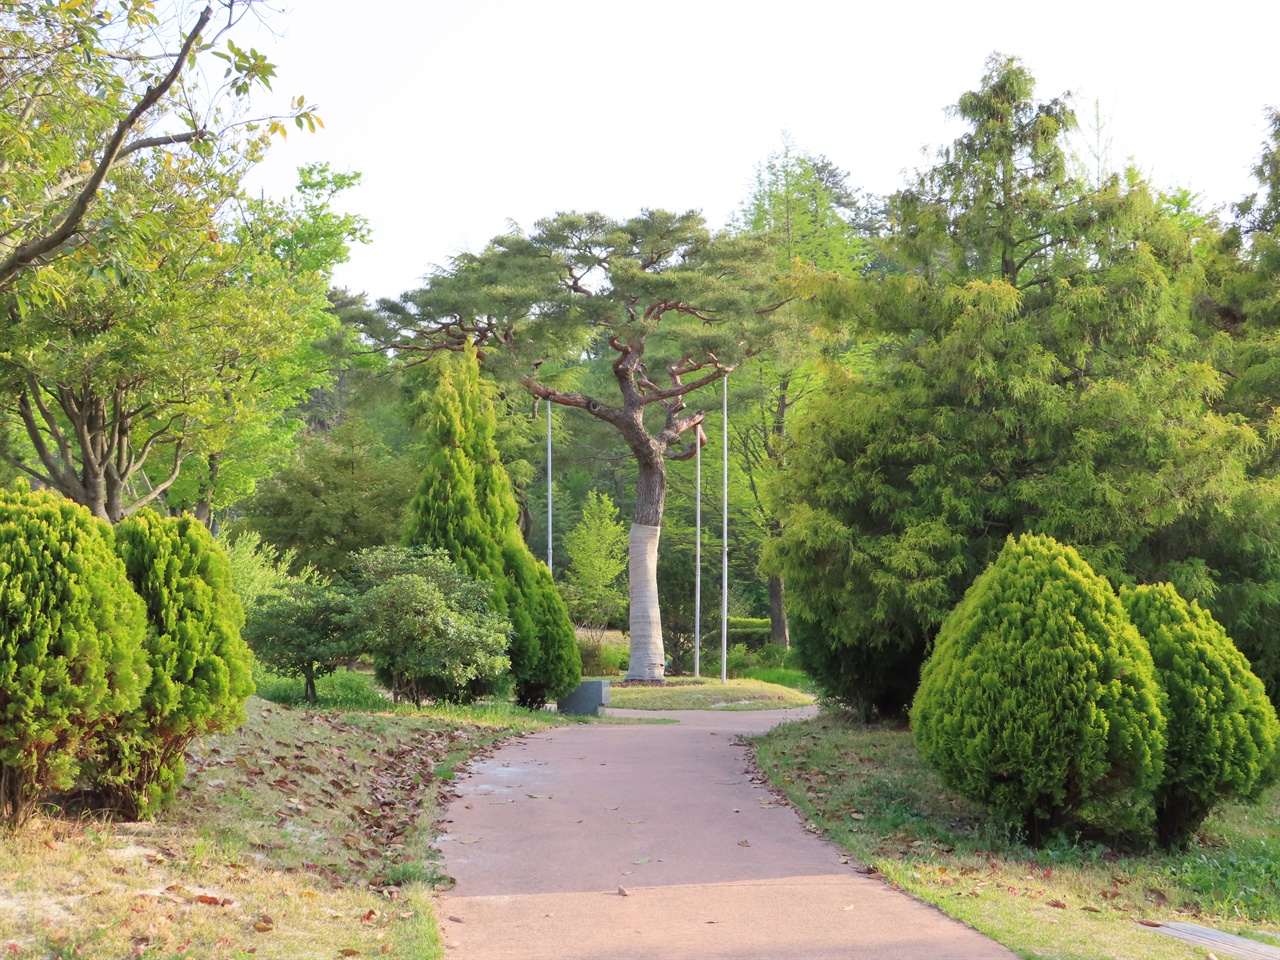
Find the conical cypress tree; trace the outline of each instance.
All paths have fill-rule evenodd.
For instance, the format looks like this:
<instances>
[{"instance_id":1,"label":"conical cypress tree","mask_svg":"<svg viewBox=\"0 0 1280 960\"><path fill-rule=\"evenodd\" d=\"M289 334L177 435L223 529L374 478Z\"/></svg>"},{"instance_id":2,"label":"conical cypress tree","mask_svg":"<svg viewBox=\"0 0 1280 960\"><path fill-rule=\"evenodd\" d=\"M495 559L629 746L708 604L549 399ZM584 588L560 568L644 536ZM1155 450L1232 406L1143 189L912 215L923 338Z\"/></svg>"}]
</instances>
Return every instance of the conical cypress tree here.
<instances>
[{"instance_id":1,"label":"conical cypress tree","mask_svg":"<svg viewBox=\"0 0 1280 960\"><path fill-rule=\"evenodd\" d=\"M951 790L988 805L1005 821L1023 827L1035 842L1056 828L1084 822L1114 833L1147 828L1153 816L1153 794L1162 777L1165 731L1162 699L1148 646L1133 626L1110 584L1093 572L1075 550L1046 537L1027 535L1016 541L1010 538L994 563L981 574L942 625L931 659L925 664L910 718L917 747Z\"/></svg>"},{"instance_id":2,"label":"conical cypress tree","mask_svg":"<svg viewBox=\"0 0 1280 960\"><path fill-rule=\"evenodd\" d=\"M140 705L105 732L92 771L94 785L120 813L134 820L152 814L171 800L184 775L184 750L196 736L231 729L244 720L243 705L254 689L251 673L252 655L239 633L245 617L232 585L229 561L205 527L190 515L172 519L145 509L123 520L114 530L116 548L132 585L145 604L149 626L145 645L152 672Z\"/></svg>"},{"instance_id":3,"label":"conical cypress tree","mask_svg":"<svg viewBox=\"0 0 1280 960\"><path fill-rule=\"evenodd\" d=\"M423 425L432 451L410 509L405 545L443 548L469 575L492 584L494 607L512 621L513 633L509 650L518 703L535 708L566 693L579 681L581 666L572 624L547 570L531 555L518 530L518 508L509 478L497 455L493 406L481 391L478 364L473 353L440 356L437 380L424 410Z\"/></svg>"},{"instance_id":4,"label":"conical cypress tree","mask_svg":"<svg viewBox=\"0 0 1280 960\"><path fill-rule=\"evenodd\" d=\"M1276 755L1280 724L1261 681L1218 622L1195 602L1187 603L1170 584L1121 588L1120 597L1134 625L1149 643L1159 680L1167 693L1168 746L1164 779L1156 793L1156 831L1162 845L1183 848L1218 801L1232 797L1250 799L1277 780Z\"/></svg>"}]
</instances>

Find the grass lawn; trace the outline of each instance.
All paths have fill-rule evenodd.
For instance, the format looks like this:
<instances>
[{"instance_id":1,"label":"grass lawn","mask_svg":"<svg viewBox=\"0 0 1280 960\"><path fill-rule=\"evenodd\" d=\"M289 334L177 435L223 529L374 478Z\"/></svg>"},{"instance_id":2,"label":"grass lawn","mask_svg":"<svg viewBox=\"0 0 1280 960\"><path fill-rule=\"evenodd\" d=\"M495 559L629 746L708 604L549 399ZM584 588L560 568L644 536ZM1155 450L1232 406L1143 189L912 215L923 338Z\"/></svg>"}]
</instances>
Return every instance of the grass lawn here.
<instances>
[{"instance_id":1,"label":"grass lawn","mask_svg":"<svg viewBox=\"0 0 1280 960\"><path fill-rule=\"evenodd\" d=\"M812 696L788 687L752 679L733 679L722 685L718 679L702 678L668 678L664 685L622 687L611 685L609 707L644 710L680 710L703 709L742 710L777 709L807 705L815 702Z\"/></svg>"},{"instance_id":2,"label":"grass lawn","mask_svg":"<svg viewBox=\"0 0 1280 960\"><path fill-rule=\"evenodd\" d=\"M431 903L434 853L430 846L439 785L459 762L502 735L545 727L548 721L510 707L369 713L309 712L252 698L247 723L236 732L194 743L179 801L153 823L125 824L96 819L38 818L0 845L0 952L6 957L43 958L325 958L344 956L438 958L444 953ZM342 677L327 684L331 696L358 697L354 681Z\"/></svg>"},{"instance_id":3,"label":"grass lawn","mask_svg":"<svg viewBox=\"0 0 1280 960\"><path fill-rule=\"evenodd\" d=\"M906 728L864 725L827 712L813 720L787 724L755 739L759 767L820 830L891 885L908 891L1007 945L1022 957L1078 960L1204 957L1208 954L1139 925L1138 920L1183 920L1262 940L1280 931L1280 786L1255 805L1224 804L1203 827L1198 845L1185 854L1118 853L1096 842L1064 837L1040 850L1017 844L986 820L982 809L947 793L917 754Z\"/></svg>"}]
</instances>

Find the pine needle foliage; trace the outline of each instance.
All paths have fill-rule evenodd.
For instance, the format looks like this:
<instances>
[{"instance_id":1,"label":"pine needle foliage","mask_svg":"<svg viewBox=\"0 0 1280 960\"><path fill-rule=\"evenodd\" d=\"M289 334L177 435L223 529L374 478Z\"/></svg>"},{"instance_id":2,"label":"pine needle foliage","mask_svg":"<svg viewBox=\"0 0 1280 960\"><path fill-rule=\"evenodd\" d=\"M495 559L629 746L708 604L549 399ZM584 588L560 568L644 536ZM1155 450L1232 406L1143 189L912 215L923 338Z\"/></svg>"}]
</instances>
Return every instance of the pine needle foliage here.
<instances>
[{"instance_id":1,"label":"pine needle foliage","mask_svg":"<svg viewBox=\"0 0 1280 960\"><path fill-rule=\"evenodd\" d=\"M1009 540L996 560L975 582L942 625L933 655L925 665L910 717L917 747L951 790L990 806L996 815L1038 843L1055 831L1088 824L1109 833L1142 832L1151 825L1154 792L1161 781L1165 743L1165 722L1150 653L1108 582L1094 573L1074 549L1043 536L1027 535Z\"/></svg>"},{"instance_id":2,"label":"pine needle foliage","mask_svg":"<svg viewBox=\"0 0 1280 960\"><path fill-rule=\"evenodd\" d=\"M231 730L245 719L244 704L254 689L251 673L252 655L240 635L244 617L226 556L205 527L192 516L168 517L143 509L115 525L115 545L133 587L145 604L148 623L145 646L151 672L139 706L104 732L92 773L93 785L121 815L133 820L151 815L171 801L185 774L183 755L188 744L197 736Z\"/></svg>"},{"instance_id":3,"label":"pine needle foliage","mask_svg":"<svg viewBox=\"0 0 1280 960\"><path fill-rule=\"evenodd\" d=\"M104 726L137 707L151 674L143 648L146 628L144 606L131 587L120 559L116 556L111 528L71 501L48 492L30 492L15 488L0 491L0 825L17 828L29 818L42 791L69 787L77 772L82 749Z\"/></svg>"},{"instance_id":4,"label":"pine needle foliage","mask_svg":"<svg viewBox=\"0 0 1280 960\"><path fill-rule=\"evenodd\" d=\"M412 504L405 537L406 545L443 549L467 574L492 586L492 602L496 612L510 620L513 630L508 650L517 702L534 709L571 691L581 677L581 664L572 623L548 571L529 551L518 529L519 511L510 480L496 452L494 407L482 391L475 351L439 356L436 381L423 403L422 426L431 452Z\"/></svg>"},{"instance_id":5,"label":"pine needle foliage","mask_svg":"<svg viewBox=\"0 0 1280 960\"><path fill-rule=\"evenodd\" d=\"M1230 798L1251 799L1277 780L1276 753L1280 724L1260 679L1209 611L1183 599L1170 584L1121 588L1120 598L1132 622L1149 644L1158 678L1167 695L1168 744L1164 779L1156 794L1156 833L1161 845L1184 848L1217 802Z\"/></svg>"}]
</instances>

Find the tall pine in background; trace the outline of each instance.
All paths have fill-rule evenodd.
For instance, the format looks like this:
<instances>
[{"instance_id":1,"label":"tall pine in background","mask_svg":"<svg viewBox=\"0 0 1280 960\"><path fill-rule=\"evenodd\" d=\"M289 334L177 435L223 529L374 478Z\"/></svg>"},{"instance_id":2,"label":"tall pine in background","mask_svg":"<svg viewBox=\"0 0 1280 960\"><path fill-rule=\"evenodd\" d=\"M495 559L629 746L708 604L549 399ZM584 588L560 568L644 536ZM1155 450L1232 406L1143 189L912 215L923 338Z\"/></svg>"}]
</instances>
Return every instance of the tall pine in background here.
<instances>
[{"instance_id":1,"label":"tall pine in background","mask_svg":"<svg viewBox=\"0 0 1280 960\"><path fill-rule=\"evenodd\" d=\"M404 543L443 548L468 574L492 585L494 608L511 620L513 631L509 651L517 701L523 706L536 708L569 692L580 680L581 664L573 629L565 606L555 589L549 570L532 556L519 532L518 507L509 477L499 459L494 438L496 422L491 402L482 394L476 355L468 353L444 353L436 359L437 377L432 393L425 399L422 422L430 455L411 507Z\"/></svg>"}]
</instances>

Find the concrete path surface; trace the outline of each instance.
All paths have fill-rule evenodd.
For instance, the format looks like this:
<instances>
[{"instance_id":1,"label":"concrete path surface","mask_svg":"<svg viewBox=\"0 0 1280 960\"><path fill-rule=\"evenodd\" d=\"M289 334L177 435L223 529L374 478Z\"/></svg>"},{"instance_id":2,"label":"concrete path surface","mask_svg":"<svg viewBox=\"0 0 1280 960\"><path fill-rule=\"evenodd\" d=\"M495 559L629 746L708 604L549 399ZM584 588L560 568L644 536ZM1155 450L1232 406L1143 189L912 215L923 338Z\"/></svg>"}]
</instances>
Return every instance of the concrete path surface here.
<instances>
[{"instance_id":1,"label":"concrete path surface","mask_svg":"<svg viewBox=\"0 0 1280 960\"><path fill-rule=\"evenodd\" d=\"M612 715L675 718L679 724L585 725L555 728L512 741L470 767L447 810L441 847L455 886L443 899L439 911L450 960L775 960L823 960L827 958L1013 958L1013 953L930 907L856 872L836 847L809 832L795 811L749 778L747 748L734 742L739 735L762 732L776 723L813 714L808 709L760 712L680 711L658 713L611 710Z\"/></svg>"}]
</instances>

